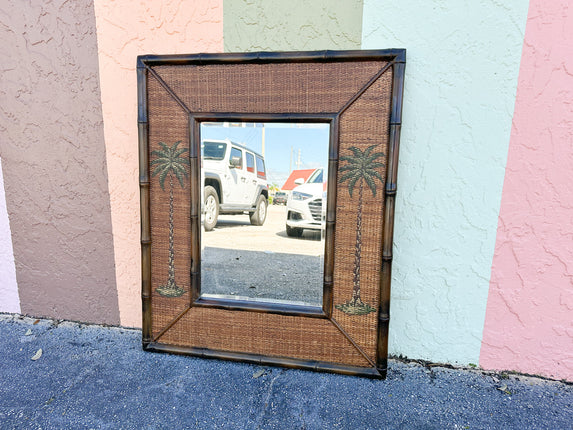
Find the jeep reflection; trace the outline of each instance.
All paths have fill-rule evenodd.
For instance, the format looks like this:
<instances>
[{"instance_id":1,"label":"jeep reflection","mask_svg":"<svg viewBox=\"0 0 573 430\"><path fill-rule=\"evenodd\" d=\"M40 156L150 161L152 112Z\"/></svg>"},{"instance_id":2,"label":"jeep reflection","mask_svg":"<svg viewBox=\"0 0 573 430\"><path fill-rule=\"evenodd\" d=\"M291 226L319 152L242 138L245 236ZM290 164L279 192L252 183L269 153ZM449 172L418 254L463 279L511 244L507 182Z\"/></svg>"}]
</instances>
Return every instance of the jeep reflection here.
<instances>
[{"instance_id":1,"label":"jeep reflection","mask_svg":"<svg viewBox=\"0 0 573 430\"><path fill-rule=\"evenodd\" d=\"M203 207L205 232L213 229L217 223L219 214L234 215L249 213L251 224L259 226L263 225L266 219L268 200L268 188L266 178L265 165L263 156L235 142L227 140L206 140L202 142L202 169L204 205Z\"/></svg>"}]
</instances>

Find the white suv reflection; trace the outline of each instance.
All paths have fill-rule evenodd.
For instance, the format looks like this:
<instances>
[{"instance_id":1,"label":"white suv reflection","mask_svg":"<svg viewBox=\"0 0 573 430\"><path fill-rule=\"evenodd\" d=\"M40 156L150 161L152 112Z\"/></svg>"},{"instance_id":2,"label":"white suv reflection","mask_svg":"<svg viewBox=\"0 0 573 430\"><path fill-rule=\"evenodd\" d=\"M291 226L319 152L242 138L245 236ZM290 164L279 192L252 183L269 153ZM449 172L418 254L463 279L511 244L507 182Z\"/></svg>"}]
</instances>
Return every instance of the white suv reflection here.
<instances>
[{"instance_id":1,"label":"white suv reflection","mask_svg":"<svg viewBox=\"0 0 573 430\"><path fill-rule=\"evenodd\" d=\"M323 169L316 169L304 185L302 178L295 181L296 184L303 184L294 188L287 202L287 209L286 232L288 236L295 237L301 237L305 229L311 230L324 231L325 224L326 202L326 185L323 181L324 173Z\"/></svg>"}]
</instances>

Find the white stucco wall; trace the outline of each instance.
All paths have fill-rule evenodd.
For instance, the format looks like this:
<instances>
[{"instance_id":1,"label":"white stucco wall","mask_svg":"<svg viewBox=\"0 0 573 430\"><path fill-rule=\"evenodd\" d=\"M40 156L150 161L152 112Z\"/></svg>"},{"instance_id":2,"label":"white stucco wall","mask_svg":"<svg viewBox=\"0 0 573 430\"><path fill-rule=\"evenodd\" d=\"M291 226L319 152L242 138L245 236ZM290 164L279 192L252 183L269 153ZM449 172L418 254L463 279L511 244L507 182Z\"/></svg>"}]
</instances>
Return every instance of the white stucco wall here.
<instances>
[{"instance_id":1,"label":"white stucco wall","mask_svg":"<svg viewBox=\"0 0 573 430\"><path fill-rule=\"evenodd\" d=\"M20 304L16 276L13 250L11 233L6 204L5 191L2 170L2 161L0 158L0 312L20 313Z\"/></svg>"},{"instance_id":2,"label":"white stucco wall","mask_svg":"<svg viewBox=\"0 0 573 430\"><path fill-rule=\"evenodd\" d=\"M362 49L407 48L404 107L397 195L390 335L390 353L435 361L466 364L478 362L482 337L495 239L528 5L528 1L413 1L391 2L380 0L364 0Z\"/></svg>"}]
</instances>

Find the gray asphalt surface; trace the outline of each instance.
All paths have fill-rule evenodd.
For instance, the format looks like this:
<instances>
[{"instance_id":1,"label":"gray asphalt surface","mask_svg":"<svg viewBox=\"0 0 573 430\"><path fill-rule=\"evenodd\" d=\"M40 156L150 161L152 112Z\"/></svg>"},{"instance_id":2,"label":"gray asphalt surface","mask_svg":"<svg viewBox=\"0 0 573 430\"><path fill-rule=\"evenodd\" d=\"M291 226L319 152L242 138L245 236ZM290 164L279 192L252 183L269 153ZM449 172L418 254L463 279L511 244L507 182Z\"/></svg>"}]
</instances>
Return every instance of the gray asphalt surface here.
<instances>
[{"instance_id":1,"label":"gray asphalt surface","mask_svg":"<svg viewBox=\"0 0 573 430\"><path fill-rule=\"evenodd\" d=\"M202 266L201 289L202 293L241 296L253 299L262 298L301 302L317 306L322 305L323 273L322 269L323 265L321 256L302 255L270 252L250 251L242 249L229 249L206 247L203 254Z\"/></svg>"},{"instance_id":2,"label":"gray asphalt surface","mask_svg":"<svg viewBox=\"0 0 573 430\"><path fill-rule=\"evenodd\" d=\"M531 377L488 374L478 371L431 367L391 360L388 377L385 381L297 370L291 370L165 354L145 353L140 348L141 331L45 320L33 325L34 319L0 314L0 382L0 428L5 429L121 429L189 428L212 429L413 429L571 429L573 421L573 385ZM41 347L43 355L35 361L31 359Z\"/></svg>"}]
</instances>

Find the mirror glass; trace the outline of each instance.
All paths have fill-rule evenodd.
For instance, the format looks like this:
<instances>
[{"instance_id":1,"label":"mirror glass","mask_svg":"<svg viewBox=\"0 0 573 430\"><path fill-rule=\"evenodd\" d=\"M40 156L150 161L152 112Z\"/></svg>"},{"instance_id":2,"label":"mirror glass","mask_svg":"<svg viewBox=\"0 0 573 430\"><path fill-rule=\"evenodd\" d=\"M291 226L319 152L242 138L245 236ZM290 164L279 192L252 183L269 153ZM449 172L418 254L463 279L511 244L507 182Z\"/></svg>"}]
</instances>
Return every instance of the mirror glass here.
<instances>
[{"instance_id":1,"label":"mirror glass","mask_svg":"<svg viewBox=\"0 0 573 430\"><path fill-rule=\"evenodd\" d=\"M201 297L231 299L322 307L327 171L330 127L328 123L278 122L253 123L249 122L202 122L200 127L201 147L201 178L202 184Z\"/></svg>"}]
</instances>

